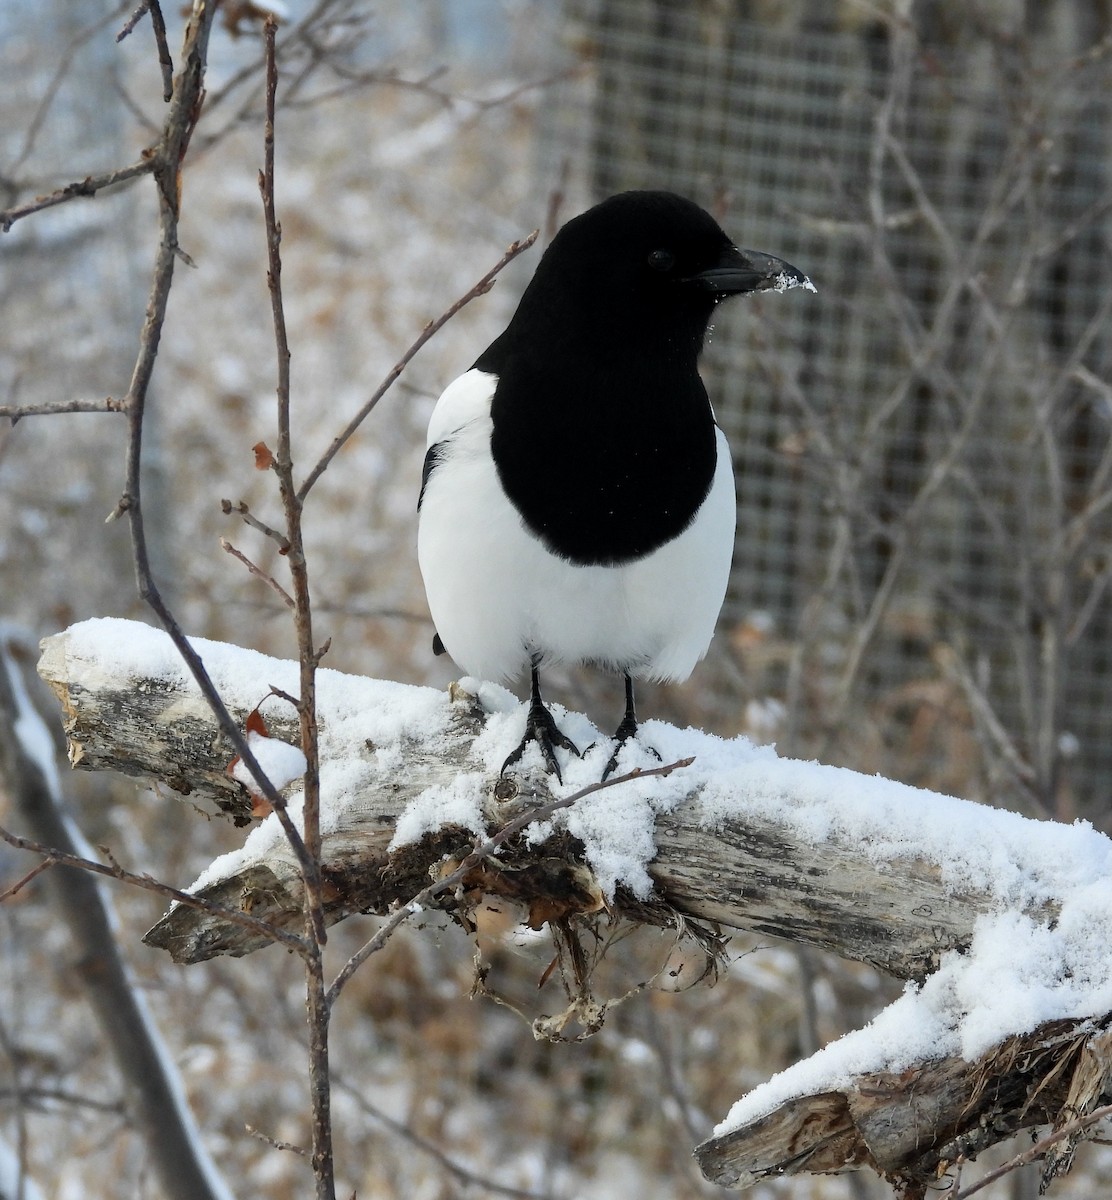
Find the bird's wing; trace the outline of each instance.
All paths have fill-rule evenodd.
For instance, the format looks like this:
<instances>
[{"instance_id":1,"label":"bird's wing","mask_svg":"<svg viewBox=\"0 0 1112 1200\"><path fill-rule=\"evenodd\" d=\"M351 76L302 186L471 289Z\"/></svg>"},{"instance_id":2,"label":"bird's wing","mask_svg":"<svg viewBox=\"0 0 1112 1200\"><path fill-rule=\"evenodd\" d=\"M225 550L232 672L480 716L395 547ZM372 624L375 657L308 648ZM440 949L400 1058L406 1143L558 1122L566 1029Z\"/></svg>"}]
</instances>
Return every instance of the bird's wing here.
<instances>
[{"instance_id":1,"label":"bird's wing","mask_svg":"<svg viewBox=\"0 0 1112 1200\"><path fill-rule=\"evenodd\" d=\"M485 419L489 420L491 401L497 382L495 375L472 368L452 382L439 397L430 420L427 436L427 451L424 460L417 508L420 512L429 478L437 465L443 458L447 444L453 436L474 420Z\"/></svg>"},{"instance_id":2,"label":"bird's wing","mask_svg":"<svg viewBox=\"0 0 1112 1200\"><path fill-rule=\"evenodd\" d=\"M427 447L431 448L450 437L464 426L477 418L489 417L491 402L497 382L497 375L473 368L453 381L442 393L434 409L428 428Z\"/></svg>"}]
</instances>

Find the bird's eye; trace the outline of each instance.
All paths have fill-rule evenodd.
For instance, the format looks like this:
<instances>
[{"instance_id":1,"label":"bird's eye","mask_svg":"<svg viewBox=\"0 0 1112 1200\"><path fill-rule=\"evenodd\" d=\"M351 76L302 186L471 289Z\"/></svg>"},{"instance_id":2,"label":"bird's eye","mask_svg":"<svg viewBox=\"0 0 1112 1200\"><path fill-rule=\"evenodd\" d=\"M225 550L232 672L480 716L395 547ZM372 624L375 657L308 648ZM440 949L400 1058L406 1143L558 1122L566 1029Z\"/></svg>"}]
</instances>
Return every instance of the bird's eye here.
<instances>
[{"instance_id":1,"label":"bird's eye","mask_svg":"<svg viewBox=\"0 0 1112 1200\"><path fill-rule=\"evenodd\" d=\"M662 272L670 271L675 264L675 256L670 251L663 249L658 249L651 252L648 257L648 263L653 269Z\"/></svg>"}]
</instances>

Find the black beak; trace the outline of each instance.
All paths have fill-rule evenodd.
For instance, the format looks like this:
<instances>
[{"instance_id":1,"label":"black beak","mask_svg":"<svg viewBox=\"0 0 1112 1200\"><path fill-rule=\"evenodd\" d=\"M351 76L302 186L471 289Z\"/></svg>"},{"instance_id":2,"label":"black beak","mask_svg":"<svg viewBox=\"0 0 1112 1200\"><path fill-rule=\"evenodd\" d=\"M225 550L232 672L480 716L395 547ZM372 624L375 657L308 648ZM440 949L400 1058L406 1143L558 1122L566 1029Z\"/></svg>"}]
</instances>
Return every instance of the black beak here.
<instances>
[{"instance_id":1,"label":"black beak","mask_svg":"<svg viewBox=\"0 0 1112 1200\"><path fill-rule=\"evenodd\" d=\"M695 283L721 297L764 290L782 292L799 287L815 292L815 287L806 275L785 261L764 253L730 246L722 254L714 266L689 277L685 282Z\"/></svg>"}]
</instances>

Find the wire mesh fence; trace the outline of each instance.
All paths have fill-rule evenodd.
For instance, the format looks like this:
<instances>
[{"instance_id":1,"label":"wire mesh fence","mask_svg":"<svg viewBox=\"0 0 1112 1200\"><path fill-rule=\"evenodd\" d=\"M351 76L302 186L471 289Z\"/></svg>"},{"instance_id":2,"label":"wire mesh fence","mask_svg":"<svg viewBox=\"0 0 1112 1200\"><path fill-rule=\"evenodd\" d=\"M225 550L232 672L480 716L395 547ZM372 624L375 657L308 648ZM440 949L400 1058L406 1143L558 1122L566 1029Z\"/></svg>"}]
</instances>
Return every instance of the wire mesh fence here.
<instances>
[{"instance_id":1,"label":"wire mesh fence","mask_svg":"<svg viewBox=\"0 0 1112 1200\"><path fill-rule=\"evenodd\" d=\"M777 5L775 21L750 19L760 6L733 3L674 5L656 0L573 0L568 13L583 70L545 114L541 174L586 202L628 187L671 187L704 202L742 244L781 255L812 275L820 294L764 298L722 309L703 372L734 450L740 507L735 576L709 676L720 704L741 711L746 700L775 699L769 732L787 753L811 753L1039 813L1103 815L1112 780L1110 555L1112 450L1109 125L1109 45L1098 7L1073 0L1007 19L945 3L888 18L865 6Z\"/></svg>"}]
</instances>

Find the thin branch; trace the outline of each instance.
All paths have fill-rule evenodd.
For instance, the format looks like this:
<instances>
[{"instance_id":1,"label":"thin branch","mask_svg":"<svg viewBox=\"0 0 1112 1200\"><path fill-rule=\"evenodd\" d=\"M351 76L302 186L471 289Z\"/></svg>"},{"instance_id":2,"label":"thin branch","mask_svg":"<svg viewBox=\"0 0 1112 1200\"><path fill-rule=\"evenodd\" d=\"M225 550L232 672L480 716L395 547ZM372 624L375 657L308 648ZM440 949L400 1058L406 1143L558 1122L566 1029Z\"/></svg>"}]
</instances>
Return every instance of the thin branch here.
<instances>
[{"instance_id":1,"label":"thin branch","mask_svg":"<svg viewBox=\"0 0 1112 1200\"><path fill-rule=\"evenodd\" d=\"M25 217L74 199L91 197L106 188L132 180L154 172L156 168L156 155L152 152L143 158L127 166L96 175L91 175L60 188L46 195L37 197L31 201L0 211L0 232L7 233L15 222Z\"/></svg>"},{"instance_id":2,"label":"thin branch","mask_svg":"<svg viewBox=\"0 0 1112 1200\"><path fill-rule=\"evenodd\" d=\"M13 884L0 893L0 904L16 895L35 878L56 865L56 859L51 857L43 860Z\"/></svg>"},{"instance_id":3,"label":"thin branch","mask_svg":"<svg viewBox=\"0 0 1112 1200\"><path fill-rule=\"evenodd\" d=\"M133 12L117 34L115 39L118 44L131 34L141 20L147 13L149 9L149 0L143 0Z\"/></svg>"},{"instance_id":4,"label":"thin branch","mask_svg":"<svg viewBox=\"0 0 1112 1200\"><path fill-rule=\"evenodd\" d=\"M107 865L13 833L0 825L0 839L14 848L42 855L45 861L41 866L60 866L74 868L113 879L159 895L183 906L205 912L238 925L272 941L280 942L300 954L304 954L305 944L300 937L276 926L249 915L238 909L231 909L173 887L145 874L134 873L115 863Z\"/></svg>"},{"instance_id":5,"label":"thin branch","mask_svg":"<svg viewBox=\"0 0 1112 1200\"><path fill-rule=\"evenodd\" d=\"M55 1111L48 1107L48 1102L63 1104L109 1114L123 1116L127 1113L124 1101L102 1101L60 1088L28 1086L20 1088L0 1088L0 1099L7 1099L17 1097L29 1108L34 1107L37 1111L47 1113Z\"/></svg>"},{"instance_id":6,"label":"thin branch","mask_svg":"<svg viewBox=\"0 0 1112 1200\"><path fill-rule=\"evenodd\" d=\"M570 795L527 810L507 823L468 854L452 872L433 882L396 911L348 961L328 988L329 1003L334 1004L339 993L360 965L384 946L396 929L410 917L429 905L437 896L454 887L504 843L533 823L546 820L553 814L596 792L636 779L670 775L673 771L687 767L695 760L692 756L655 768L634 770L624 775L589 785Z\"/></svg>"},{"instance_id":7,"label":"thin branch","mask_svg":"<svg viewBox=\"0 0 1112 1200\"><path fill-rule=\"evenodd\" d=\"M312 870L302 839L288 817L285 801L265 774L244 735L228 711L199 656L163 598L151 571L141 500L141 476L143 417L165 317L175 262L180 253L177 239L181 184L181 165L200 114L208 37L215 14L215 4L201 5L188 22L184 41L182 69L159 144L150 156L159 198L159 240L144 323L125 404L129 431L126 453L124 489L112 517L128 516L138 596L152 609L184 661L231 746L276 814L303 869Z\"/></svg>"},{"instance_id":8,"label":"thin branch","mask_svg":"<svg viewBox=\"0 0 1112 1200\"><path fill-rule=\"evenodd\" d=\"M159 0L148 0L148 6L151 18L152 28L155 37L163 83L163 100L168 103L171 99L173 94L173 64L167 42L166 28Z\"/></svg>"},{"instance_id":9,"label":"thin branch","mask_svg":"<svg viewBox=\"0 0 1112 1200\"><path fill-rule=\"evenodd\" d=\"M1084 600L1077 608L1072 623L1066 633L1066 646L1072 649L1085 631L1093 617L1100 607L1100 603L1112 582L1112 563L1109 563L1090 583Z\"/></svg>"},{"instance_id":10,"label":"thin branch","mask_svg":"<svg viewBox=\"0 0 1112 1200\"><path fill-rule=\"evenodd\" d=\"M279 595L286 607L291 609L295 608L295 601L275 579L255 564L225 538L220 538L219 543L222 549L243 564L252 575L266 584ZM298 702L294 700L294 707Z\"/></svg>"},{"instance_id":11,"label":"thin branch","mask_svg":"<svg viewBox=\"0 0 1112 1200\"><path fill-rule=\"evenodd\" d=\"M116 11L108 13L75 33L57 58L54 72L44 91L24 134L22 145L6 169L8 177L14 177L32 155L37 140L52 106L64 82L69 76L76 55L104 26L113 22L121 6Z\"/></svg>"},{"instance_id":12,"label":"thin branch","mask_svg":"<svg viewBox=\"0 0 1112 1200\"><path fill-rule=\"evenodd\" d=\"M118 44L132 33L144 15L149 12L158 52L158 56L163 82L163 100L168 103L172 97L173 85L173 64L167 41L165 22L158 0L142 0L115 38Z\"/></svg>"},{"instance_id":13,"label":"thin branch","mask_svg":"<svg viewBox=\"0 0 1112 1200\"><path fill-rule=\"evenodd\" d=\"M354 1086L342 1079L336 1079L336 1084L344 1090L364 1112L391 1132L434 1160L444 1171L466 1186L481 1188L484 1194L504 1196L511 1200L548 1200L547 1195L494 1182L486 1176L471 1171L461 1165L432 1142L418 1134L407 1125L391 1117L367 1099L363 1089ZM296 1150L296 1147L283 1147Z\"/></svg>"},{"instance_id":14,"label":"thin branch","mask_svg":"<svg viewBox=\"0 0 1112 1200\"><path fill-rule=\"evenodd\" d=\"M264 136L264 166L259 178L267 245L269 289L276 349L278 433L273 467L278 478L289 548L288 556L294 597L294 622L298 645L300 699L297 706L301 746L306 762L303 784L302 835L305 851L301 864L307 949L305 958L307 1017L309 1033L309 1079L312 1119L312 1164L318 1200L333 1200L335 1195L334 1160L329 1062L329 1030L330 1004L323 973L323 947L327 939L320 867L321 859L319 741L316 705L316 672L318 657L314 644L309 581L301 519L303 504L294 484L290 424L290 354L281 285L281 228L276 214L274 162L276 97L278 76L276 53L277 20L270 14L264 24L266 75L266 116Z\"/></svg>"},{"instance_id":15,"label":"thin branch","mask_svg":"<svg viewBox=\"0 0 1112 1200\"><path fill-rule=\"evenodd\" d=\"M0 418L8 418L13 426L22 418L34 415L50 415L70 413L120 413L125 411L125 402L109 397L103 400L75 400L22 405L0 405Z\"/></svg>"},{"instance_id":16,"label":"thin branch","mask_svg":"<svg viewBox=\"0 0 1112 1200\"><path fill-rule=\"evenodd\" d=\"M4 1020L0 1017L0 1045L8 1062L12 1080L16 1130L16 1153L18 1161L15 1200L24 1200L23 1185L28 1176L27 1163L29 1147L26 1094L22 1081L23 1069L23 1057L14 1045Z\"/></svg>"},{"instance_id":17,"label":"thin branch","mask_svg":"<svg viewBox=\"0 0 1112 1200\"><path fill-rule=\"evenodd\" d=\"M111 82L113 95L118 98L124 109L134 120L138 128L146 132L150 138L156 139L160 132L160 124L151 118L121 79L115 77Z\"/></svg>"},{"instance_id":18,"label":"thin branch","mask_svg":"<svg viewBox=\"0 0 1112 1200\"><path fill-rule=\"evenodd\" d=\"M277 71L275 52L276 20L270 15L263 26L266 49L266 120L264 140L264 167L259 180L263 206L268 258L268 279L277 358L278 442L273 465L278 478L286 523L287 552L294 588L295 623L299 647L301 697L298 706L302 748L307 760L303 814L303 837L308 858L308 869L304 870L310 920L321 945L326 940L320 891L319 760L316 729L314 651L309 588L301 526L302 504L294 488L290 425L290 355L281 286L281 229L276 214L274 186L274 129Z\"/></svg>"},{"instance_id":19,"label":"thin branch","mask_svg":"<svg viewBox=\"0 0 1112 1200\"><path fill-rule=\"evenodd\" d=\"M304 1148L293 1143L276 1139L248 1124L244 1128L247 1133L274 1149L293 1153L303 1158L309 1159L309 1154Z\"/></svg>"},{"instance_id":20,"label":"thin branch","mask_svg":"<svg viewBox=\"0 0 1112 1200\"><path fill-rule=\"evenodd\" d=\"M540 231L535 230L526 237L511 244L496 264L462 296L437 318L427 324L421 334L411 345L387 375L373 394L334 441L298 489L298 499L303 501L321 474L325 471L332 460L398 378L415 355L452 317L473 300L489 291L493 285L496 277L510 262L535 243Z\"/></svg>"},{"instance_id":21,"label":"thin branch","mask_svg":"<svg viewBox=\"0 0 1112 1200\"><path fill-rule=\"evenodd\" d=\"M998 1179L1037 1159L1057 1143L1112 1115L1112 1103L1094 1110L1050 1134L1004 1164L990 1172L968 1188L947 1197L947 1200L965 1200Z\"/></svg>"},{"instance_id":22,"label":"thin branch","mask_svg":"<svg viewBox=\"0 0 1112 1200\"><path fill-rule=\"evenodd\" d=\"M974 282L981 253L989 238L1019 199L1021 184L1013 184L1005 166L997 174L994 200L986 209L972 239L960 255L907 156L897 152L899 144L891 128L898 97L905 92L909 33L893 49L892 81L876 115L870 163L869 216L872 235L869 246L874 264L894 301L899 333L912 365L889 398L869 420L864 444L871 445L884 419L902 403L914 381L922 375L932 380L942 394L953 396L964 405L961 421L902 515L898 529L889 534L891 551L866 613L851 640L840 675L833 709L843 718L865 656L889 606L928 504L952 475L989 400L989 387L1005 346L1008 324ZM907 184L917 196L921 215L934 232L945 257L954 267L944 295L935 304L930 327L926 329L898 282L898 276L881 236L885 223L883 163L886 154L894 156ZM968 391L963 390L939 357L944 348L956 305L968 291L978 299L986 321L996 333L982 359L979 377Z\"/></svg>"},{"instance_id":23,"label":"thin branch","mask_svg":"<svg viewBox=\"0 0 1112 1200\"><path fill-rule=\"evenodd\" d=\"M222 512L226 515L233 513L240 515L245 523L271 539L278 545L280 553L284 555L289 554L290 544L287 536L254 516L245 502L241 501L234 504L225 498L221 503Z\"/></svg>"},{"instance_id":24,"label":"thin branch","mask_svg":"<svg viewBox=\"0 0 1112 1200\"><path fill-rule=\"evenodd\" d=\"M957 684L969 708L970 713L981 735L984 752L993 751L999 764L1007 771L1024 800L1043 818L1051 816L1037 787L1036 773L1017 748L1015 741L1001 720L988 696L961 658L950 646L944 645L936 649L933 657L942 674Z\"/></svg>"}]
</instances>

